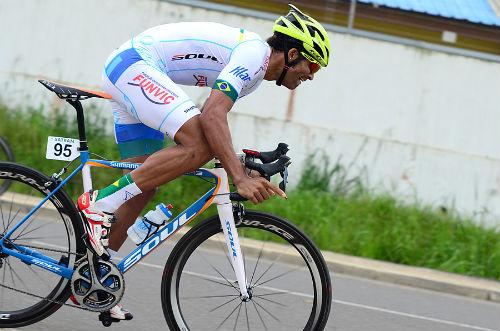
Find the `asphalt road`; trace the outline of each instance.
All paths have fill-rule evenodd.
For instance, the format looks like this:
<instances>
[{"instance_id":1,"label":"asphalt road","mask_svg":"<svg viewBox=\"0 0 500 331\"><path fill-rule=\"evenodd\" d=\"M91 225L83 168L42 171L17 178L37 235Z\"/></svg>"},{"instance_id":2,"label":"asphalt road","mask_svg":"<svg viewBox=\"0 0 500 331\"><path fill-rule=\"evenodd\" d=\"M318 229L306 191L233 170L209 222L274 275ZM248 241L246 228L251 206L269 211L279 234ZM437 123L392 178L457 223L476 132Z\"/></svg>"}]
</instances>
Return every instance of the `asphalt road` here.
<instances>
[{"instance_id":1,"label":"asphalt road","mask_svg":"<svg viewBox=\"0 0 500 331\"><path fill-rule=\"evenodd\" d=\"M336 274L332 274L333 296L332 312L325 330L357 331L361 330L380 331L456 331L467 330L500 331L500 304L418 289ZM122 304L134 314L134 320L113 324L110 329L131 330L158 330L167 329L160 302L160 286L164 265L175 241L169 240L125 274L126 290ZM234 295L233 289L226 285L223 289L217 282L225 283L214 270L222 270L228 264L221 245L212 245L201 251L193 261L185 264L190 276L180 285L187 303L184 307L186 312L195 319L203 315L195 330L216 330L222 319L234 309L239 300L224 305L216 312L223 315L210 319L205 319L214 305L208 305L207 293ZM294 330L304 315L304 310L311 302L311 289L306 282L297 279L297 275L307 274L289 265L264 256L256 273L263 275L268 270L267 266L273 264L274 275L286 275L266 284L266 292L286 291L284 306L271 301L261 302L264 307L285 308L279 312L287 315L281 321L284 327L266 321L269 330ZM22 330L40 330L65 331L69 329L78 331L99 329L103 328L95 313L64 306L48 318L34 325L23 327ZM48 226L28 228L26 238L35 243L49 232L56 241L65 237L56 232L57 224L49 221ZM22 303L23 295L0 289L0 310ZM34 268L40 273L33 273L28 269L16 271L21 274L32 275L31 280L42 284L51 281L49 273L32 266L21 264L21 268ZM222 325L222 330L248 330L246 320L242 317L237 325L227 323ZM4 267L0 272L0 280L6 283L11 279L19 279L16 275L6 272ZM254 315L251 330L265 329ZM118 255L122 256L132 249L133 245L129 241ZM250 258L247 264L247 271L255 264L256 258ZM36 224L43 223L46 218L41 216ZM264 279L273 279L272 273L268 273ZM188 298L198 297L191 303ZM225 297L221 304L230 301ZM29 234L33 228L37 231Z\"/></svg>"},{"instance_id":2,"label":"asphalt road","mask_svg":"<svg viewBox=\"0 0 500 331\"><path fill-rule=\"evenodd\" d=\"M326 330L358 331L362 330L385 331L454 331L467 330L500 331L500 305L494 303L445 294L339 275L332 275L334 290L334 296L331 315ZM173 245L168 243L158 249L125 275L126 285L126 293L122 302L124 306L134 313L134 320L111 325L111 329L130 330L156 330L167 329L160 302L160 285L164 263ZM22 330L91 330L103 328L95 314L68 307L63 307L50 317L34 325L23 327ZM220 252L207 250L203 257L210 260L220 260ZM307 295L298 290L295 295L298 302L307 300ZM243 325L238 325L237 330L247 330ZM132 246L125 246L125 251ZM200 328L201 331L209 328Z\"/></svg>"}]
</instances>

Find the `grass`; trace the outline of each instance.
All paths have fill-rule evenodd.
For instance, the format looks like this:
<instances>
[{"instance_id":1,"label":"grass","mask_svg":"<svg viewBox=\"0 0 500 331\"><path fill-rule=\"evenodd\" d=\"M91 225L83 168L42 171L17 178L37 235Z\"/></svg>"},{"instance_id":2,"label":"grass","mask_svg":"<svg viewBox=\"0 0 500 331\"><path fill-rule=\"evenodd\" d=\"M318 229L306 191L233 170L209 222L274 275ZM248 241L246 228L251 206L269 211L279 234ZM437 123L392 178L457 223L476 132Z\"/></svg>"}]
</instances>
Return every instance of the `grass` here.
<instances>
[{"instance_id":1,"label":"grass","mask_svg":"<svg viewBox=\"0 0 500 331\"><path fill-rule=\"evenodd\" d=\"M332 164L327 157L318 154L311 157L296 188L288 194L289 200L274 198L258 206L246 205L250 208L262 210L276 214L291 220L307 233L321 249L408 265L427 267L450 272L500 280L500 233L498 229L481 227L469 219L461 217L453 212L444 212L436 208L416 203L410 204L400 201L388 194L375 193L367 189L363 182L363 175L350 176L352 170L338 159ZM65 162L45 160L46 137L50 135L69 137L77 137L74 115L70 110L45 112L39 109L15 110L0 107L0 134L9 140L18 161L38 169L49 175L61 169ZM161 187L151 206L157 202L173 203L176 212L183 210L210 187L208 183L189 177L184 177ZM119 158L112 136L106 132L111 124L98 117L98 109L91 109L93 124L87 128L90 146L93 152L115 159ZM93 170L94 187L100 187L109 184L120 176L120 171ZM67 189L74 199L81 193L81 179L77 177ZM213 206L202 217L216 213Z\"/></svg>"}]
</instances>

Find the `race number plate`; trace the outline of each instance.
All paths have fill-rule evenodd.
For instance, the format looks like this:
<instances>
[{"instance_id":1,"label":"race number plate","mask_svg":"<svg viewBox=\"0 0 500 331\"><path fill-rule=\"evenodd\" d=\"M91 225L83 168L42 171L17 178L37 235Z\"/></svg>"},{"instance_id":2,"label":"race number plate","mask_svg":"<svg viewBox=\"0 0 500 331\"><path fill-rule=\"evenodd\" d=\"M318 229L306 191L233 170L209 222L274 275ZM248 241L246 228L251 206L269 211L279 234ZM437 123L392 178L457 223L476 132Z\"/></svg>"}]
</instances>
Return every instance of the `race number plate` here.
<instances>
[{"instance_id":1,"label":"race number plate","mask_svg":"<svg viewBox=\"0 0 500 331\"><path fill-rule=\"evenodd\" d=\"M79 140L77 139L49 136L47 144L46 157L48 159L68 161L72 161L79 156L78 148L79 144Z\"/></svg>"}]
</instances>

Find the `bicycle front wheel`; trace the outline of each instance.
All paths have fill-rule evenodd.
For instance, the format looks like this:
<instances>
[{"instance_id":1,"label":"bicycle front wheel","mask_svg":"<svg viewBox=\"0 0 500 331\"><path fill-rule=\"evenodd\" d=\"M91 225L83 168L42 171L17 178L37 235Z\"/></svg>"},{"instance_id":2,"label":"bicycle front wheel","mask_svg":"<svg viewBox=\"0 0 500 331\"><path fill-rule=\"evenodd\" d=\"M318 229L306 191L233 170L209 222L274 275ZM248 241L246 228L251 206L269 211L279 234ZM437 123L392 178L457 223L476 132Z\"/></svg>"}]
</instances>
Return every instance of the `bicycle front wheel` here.
<instances>
[{"instance_id":1,"label":"bicycle front wheel","mask_svg":"<svg viewBox=\"0 0 500 331\"><path fill-rule=\"evenodd\" d=\"M46 256L70 268L74 266L77 260L86 251L81 238L84 232L78 213L73 203L63 190L59 191L7 238L4 237L10 230L14 228L33 207L41 202L50 192L54 185L46 187L49 178L37 171L18 164L0 162L0 180L11 180L11 189L0 197L0 237L4 238L4 245L12 249L21 246ZM68 298L71 292L69 284L70 280L32 264L27 264L16 258L0 252L0 328L25 326L36 322L54 313Z\"/></svg>"},{"instance_id":2,"label":"bicycle front wheel","mask_svg":"<svg viewBox=\"0 0 500 331\"><path fill-rule=\"evenodd\" d=\"M296 227L287 221L269 214L255 211L247 211L242 220L237 225L245 266L248 290L252 298L244 300L240 297L239 291L218 216L211 217L191 229L175 246L165 266L162 282L162 304L165 317L171 330L309 330L323 330L328 320L332 298L329 271L320 252L308 238Z\"/></svg>"}]
</instances>

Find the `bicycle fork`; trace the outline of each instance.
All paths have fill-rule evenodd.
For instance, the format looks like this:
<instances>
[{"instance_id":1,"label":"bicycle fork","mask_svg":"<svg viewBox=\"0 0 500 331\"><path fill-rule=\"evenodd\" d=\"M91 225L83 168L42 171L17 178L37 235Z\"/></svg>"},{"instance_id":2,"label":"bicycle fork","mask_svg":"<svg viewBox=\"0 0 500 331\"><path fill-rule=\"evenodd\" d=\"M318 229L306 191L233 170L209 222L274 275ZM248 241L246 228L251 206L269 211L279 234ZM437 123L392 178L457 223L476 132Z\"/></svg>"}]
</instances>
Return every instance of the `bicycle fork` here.
<instances>
[{"instance_id":1,"label":"bicycle fork","mask_svg":"<svg viewBox=\"0 0 500 331\"><path fill-rule=\"evenodd\" d=\"M234 220L232 204L229 198L229 184L226 171L222 167L213 169L212 172L218 176L220 181L220 187L214 199L214 202L217 206L218 213L222 228L225 236L229 257L233 267L240 291L241 299L245 300L249 298L244 262L240 246L240 242Z\"/></svg>"}]
</instances>

